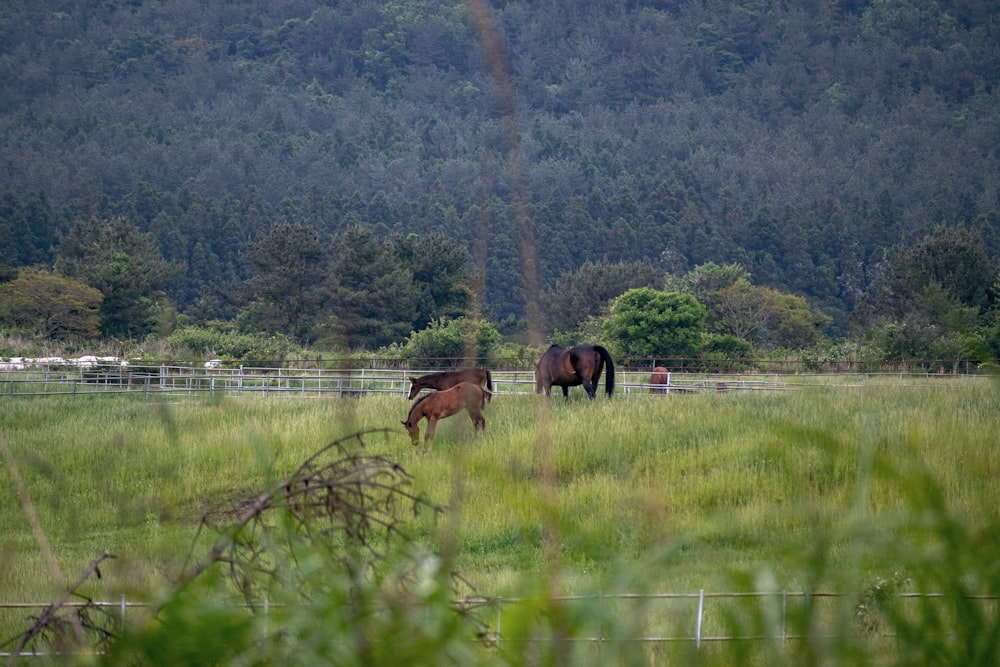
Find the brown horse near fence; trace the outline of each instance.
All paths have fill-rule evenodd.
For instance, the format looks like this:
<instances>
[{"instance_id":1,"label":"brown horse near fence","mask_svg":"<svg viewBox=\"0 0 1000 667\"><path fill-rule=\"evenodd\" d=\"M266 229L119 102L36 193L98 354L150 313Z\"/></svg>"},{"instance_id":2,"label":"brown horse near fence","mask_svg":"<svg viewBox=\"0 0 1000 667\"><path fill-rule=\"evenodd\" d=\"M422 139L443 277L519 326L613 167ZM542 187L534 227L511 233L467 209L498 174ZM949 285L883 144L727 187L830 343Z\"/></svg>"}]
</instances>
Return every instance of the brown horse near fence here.
<instances>
[{"instance_id":1,"label":"brown horse near fence","mask_svg":"<svg viewBox=\"0 0 1000 667\"><path fill-rule=\"evenodd\" d=\"M658 366L653 369L649 379L650 392L654 394L662 394L667 392L666 386L669 382L669 372L667 368Z\"/></svg>"},{"instance_id":2,"label":"brown horse near fence","mask_svg":"<svg viewBox=\"0 0 1000 667\"><path fill-rule=\"evenodd\" d=\"M535 367L536 393L543 393L550 397L552 385L561 386L564 397L568 397L568 387L582 385L590 399L595 398L601 375L606 366L606 393L609 397L613 394L614 384L614 365L610 354L603 346L587 344L567 349L553 344L543 355Z\"/></svg>"},{"instance_id":3,"label":"brown horse near fence","mask_svg":"<svg viewBox=\"0 0 1000 667\"><path fill-rule=\"evenodd\" d=\"M425 395L413 404L405 421L401 422L406 429L414 446L419 445L419 423L421 419L427 418L424 442L424 452L431 451L437 421L456 414L464 409L470 416L476 433L485 432L486 422L482 410L491 396L490 392L483 389L478 383L460 382L452 387Z\"/></svg>"},{"instance_id":4,"label":"brown horse near fence","mask_svg":"<svg viewBox=\"0 0 1000 667\"><path fill-rule=\"evenodd\" d=\"M468 382L477 384L486 388L491 398L493 389L491 373L488 369L476 367L474 368L463 368L458 370L437 372L420 377L410 377L411 385L408 396L409 400L415 398L422 389L442 390L450 388L461 382Z\"/></svg>"}]
</instances>

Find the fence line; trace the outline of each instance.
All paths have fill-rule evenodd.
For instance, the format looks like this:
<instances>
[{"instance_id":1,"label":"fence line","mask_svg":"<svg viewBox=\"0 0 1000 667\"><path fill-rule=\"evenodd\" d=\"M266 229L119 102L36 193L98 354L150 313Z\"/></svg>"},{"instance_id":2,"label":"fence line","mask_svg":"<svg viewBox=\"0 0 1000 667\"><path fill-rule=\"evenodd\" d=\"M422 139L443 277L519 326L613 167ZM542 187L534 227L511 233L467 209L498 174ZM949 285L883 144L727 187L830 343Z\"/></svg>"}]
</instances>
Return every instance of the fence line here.
<instances>
[{"instance_id":1,"label":"fence line","mask_svg":"<svg viewBox=\"0 0 1000 667\"><path fill-rule=\"evenodd\" d=\"M619 600L629 601L676 600L696 602L696 608L692 618L686 620L691 634L651 634L629 637L604 636L603 627L597 629L599 633L569 638L574 641L591 642L597 644L607 641L629 641L653 643L692 642L699 649L704 642L715 642L757 640L779 640L783 642L806 638L806 635L790 634L787 630L788 603L790 599L800 599L805 605L813 605L816 600L849 598L855 600L861 600L858 593L770 591L746 592L707 592L702 589L696 592L680 593L627 593L554 596L550 601L568 603L586 601L612 602ZM706 602L729 599L734 600L753 598L780 598L781 604L781 618L779 634L773 636L763 635L741 635L705 634ZM494 645L506 642L549 641L545 639L504 636L503 611L505 607L537 602L532 598L477 597L454 600L455 605L467 608L496 607L496 617L492 636L486 638ZM151 609L153 604L142 601L129 601L123 594L118 601L67 602L63 607L70 608L95 607L116 610L121 622L125 623L129 609ZM50 607L49 603L0 603L0 611L43 609ZM923 599L950 599L942 593L899 593L892 596L900 600ZM246 606L261 610L266 620L274 605L266 599L259 604ZM965 595L963 599L996 602L1000 597L996 595ZM0 652L0 656L9 657L10 652ZM879 636L893 636L887 633Z\"/></svg>"},{"instance_id":2,"label":"fence line","mask_svg":"<svg viewBox=\"0 0 1000 667\"><path fill-rule=\"evenodd\" d=\"M364 368L335 370L249 367L242 366L234 369L171 366L166 364L155 367L131 367L100 371L79 369L25 369L0 372L0 396L78 395L101 394L140 394L147 399L153 395L177 396L254 394L264 397L311 397L330 395L341 397L380 393L406 395L411 387L407 378L434 372L430 370L378 369ZM686 393L702 391L742 391L780 389L783 384L776 377L718 376L675 374L664 384L648 384L648 373L618 372L616 388L620 393ZM520 370L492 371L493 391L497 394L533 394L535 386L533 371Z\"/></svg>"},{"instance_id":3,"label":"fence line","mask_svg":"<svg viewBox=\"0 0 1000 667\"><path fill-rule=\"evenodd\" d=\"M376 393L406 395L409 389L408 377L430 373L434 370L374 368L333 369L269 367L206 368L161 364L154 366L129 366L88 368L42 367L0 371L0 396L123 394L141 395L146 401L155 396L165 397L235 395L256 395L262 397L350 397ZM811 386L859 387L875 383L882 384L946 386L984 380L982 375L940 375L928 373L893 373L789 375L771 374L706 374L679 372L668 373L665 384L649 384L650 374L644 371L619 371L616 375L616 391L620 394L682 394L686 393L770 391ZM493 370L494 394L533 394L535 388L533 370Z\"/></svg>"}]
</instances>

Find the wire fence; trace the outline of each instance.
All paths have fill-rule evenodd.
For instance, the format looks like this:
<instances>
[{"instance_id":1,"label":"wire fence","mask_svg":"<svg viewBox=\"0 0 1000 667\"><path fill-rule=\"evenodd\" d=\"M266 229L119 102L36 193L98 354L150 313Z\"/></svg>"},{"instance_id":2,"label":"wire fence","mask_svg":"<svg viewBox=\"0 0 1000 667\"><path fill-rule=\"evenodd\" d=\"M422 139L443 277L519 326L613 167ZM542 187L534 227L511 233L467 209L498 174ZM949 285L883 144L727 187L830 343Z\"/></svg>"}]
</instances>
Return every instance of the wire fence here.
<instances>
[{"instance_id":1,"label":"wire fence","mask_svg":"<svg viewBox=\"0 0 1000 667\"><path fill-rule=\"evenodd\" d=\"M700 649L705 643L739 641L758 641L787 642L815 637L815 623L809 635L796 633L789 618L808 611L810 619L829 619L827 638L851 630L837 625L835 619L843 604L851 605L859 619L865 618L861 595L854 593L773 591L761 592L710 592L700 591L683 593L628 593L558 596L548 600L548 604L575 605L597 605L601 608L591 615L596 622L568 640L599 645L610 641L654 644L689 643ZM456 606L485 611L490 623L489 635L481 638L494 647L505 643L552 641L551 637L519 636L508 631L504 618L514 610L538 613L536 598L498 597L494 598L465 598L455 601ZM725 623L724 607L733 603L767 606L776 622L770 627L771 633L738 633ZM96 608L117 617L116 622L124 626L133 615L139 618L152 612L153 606L149 602L129 600L123 594L119 600L66 602L64 608ZM27 624L51 605L44 603L9 603L0 603L1 626L8 629L16 626L18 615L24 615ZM955 599L940 593L899 593L892 596L900 603L954 605ZM641 614L640 632L633 634L618 634L618 626L603 621L614 618L635 618ZM962 598L981 602L992 616L996 614L998 595L981 595ZM891 631L875 629L870 625L854 629L877 637L890 638L895 635ZM266 599L257 605L247 607L267 618L275 607ZM0 652L0 657L12 657L11 652ZM25 652L21 657L35 655Z\"/></svg>"},{"instance_id":2,"label":"wire fence","mask_svg":"<svg viewBox=\"0 0 1000 667\"><path fill-rule=\"evenodd\" d=\"M789 621L793 615L800 618L806 615L820 626L826 626L830 637L849 629L838 627L836 618L843 604L849 605L859 623L856 630L883 637L893 637L893 632L878 628L874 618L881 610L867 608L859 593L770 591L762 592L707 592L703 589L696 592L678 593L629 593L562 596L553 598L552 602L594 604L605 607L593 615L598 619L635 618L641 611L643 634L618 635L615 626L598 625L590 628L591 632L574 636L573 640L600 644L607 641L655 643L689 642L699 648L705 643L752 640L785 642L814 636L794 632L790 628L799 627ZM772 626L773 634L734 633L722 608L733 603L767 606L777 622ZM536 604L538 600L519 598L496 598L483 601L496 611L492 639L497 644L506 641L532 641L536 639L505 634L504 610L511 607ZM955 597L937 593L899 593L891 596L902 603L931 602L940 605L952 605ZM996 615L998 595L976 595L964 597L988 605L992 615Z\"/></svg>"}]
</instances>

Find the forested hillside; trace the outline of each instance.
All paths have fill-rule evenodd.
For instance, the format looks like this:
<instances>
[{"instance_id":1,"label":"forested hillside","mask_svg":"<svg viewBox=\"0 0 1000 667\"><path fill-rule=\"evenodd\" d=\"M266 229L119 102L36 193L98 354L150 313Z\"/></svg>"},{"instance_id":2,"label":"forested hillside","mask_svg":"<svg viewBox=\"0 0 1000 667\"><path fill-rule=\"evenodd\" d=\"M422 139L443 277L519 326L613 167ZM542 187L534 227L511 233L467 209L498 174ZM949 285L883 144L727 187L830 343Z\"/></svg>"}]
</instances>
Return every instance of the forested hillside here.
<instances>
[{"instance_id":1,"label":"forested hillside","mask_svg":"<svg viewBox=\"0 0 1000 667\"><path fill-rule=\"evenodd\" d=\"M60 241L80 234L81 220L123 220L154 240L167 297L196 321L253 313L253 302L283 294L245 291L268 267L261 247L278 224L301 230L302 248L284 244L291 258L303 248L322 254L356 226L369 230L370 261L420 271L409 252L422 242L448 257L467 251L470 266L463 284L495 321L525 317L525 243L539 260L539 287L548 293L587 262L640 262L677 277L707 262L744 266L755 284L802 296L831 316L829 333L843 336L857 317L882 308L874 293L886 286L886 257L902 248L913 254L936 229L967 231L991 272L1000 251L1000 4L975 0L725 1L494 1L485 20L480 2L451 0L106 1L102 2L6 0L0 11L0 266L67 265ZM461 304L455 295L437 296L440 307L364 338L384 342ZM328 260L317 259L295 279L322 274ZM396 283L405 279L387 269L370 278ZM984 313L995 295L976 294ZM495 33L503 49L483 49Z\"/></svg>"}]
</instances>

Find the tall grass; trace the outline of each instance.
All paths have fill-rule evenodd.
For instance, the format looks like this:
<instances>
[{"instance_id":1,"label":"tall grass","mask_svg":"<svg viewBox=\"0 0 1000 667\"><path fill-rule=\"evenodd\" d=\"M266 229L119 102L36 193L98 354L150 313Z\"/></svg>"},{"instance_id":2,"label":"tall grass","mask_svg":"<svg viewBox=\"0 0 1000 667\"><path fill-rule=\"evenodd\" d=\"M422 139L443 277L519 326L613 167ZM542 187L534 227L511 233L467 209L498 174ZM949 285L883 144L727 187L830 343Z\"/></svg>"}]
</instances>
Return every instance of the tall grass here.
<instances>
[{"instance_id":1,"label":"tall grass","mask_svg":"<svg viewBox=\"0 0 1000 667\"><path fill-rule=\"evenodd\" d=\"M431 550L446 550L454 565L483 595L533 598L551 623L539 625L537 616L508 613L509 632L549 635L548 649L521 647L504 660L517 665L558 654L560 632L592 632L591 623L615 624L622 635L674 625L672 614L633 603L627 613L608 604L568 608L553 602L553 595L750 590L827 591L851 594L826 608L791 605L789 627L816 638L791 651L765 643L706 648L699 659L727 661L742 650L747 660L856 664L857 645L817 639L832 630L856 627L859 601L869 594L865 625L913 634L931 621L962 628L956 610L939 619L932 604L911 603L904 612L877 595L887 581L898 591L997 594L1000 549L989 540L998 523L1000 403L996 387L984 381L913 386L812 387L783 392L632 396L597 401L500 395L487 407L487 434L477 438L465 415L441 421L431 453L410 446L400 423L411 404L397 396L320 400L231 399L158 405L120 396L5 400L0 418L0 435L15 462L63 573L63 582L48 577L20 499L8 482L0 486L0 521L6 566L0 576L0 601L47 600L96 554L106 549L121 559L107 568L100 595L142 595L156 590L186 554L202 513L217 505L264 489L325 443L353 432L386 429L365 439L373 453L389 455L412 474L416 489L451 512L445 521L414 518L411 533ZM771 598L726 606L706 619L712 630L779 634ZM965 610L986 631L996 631L996 615ZM641 661L655 660L664 647L649 645L639 653ZM824 651L825 659L809 659L808 651ZM631 657L623 645L610 652Z\"/></svg>"}]
</instances>

